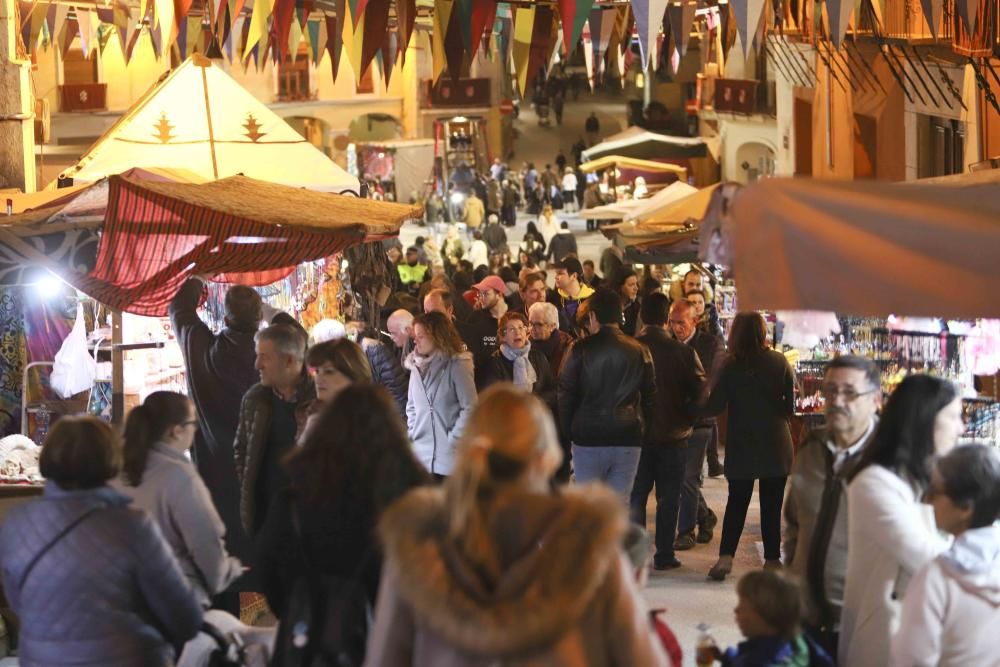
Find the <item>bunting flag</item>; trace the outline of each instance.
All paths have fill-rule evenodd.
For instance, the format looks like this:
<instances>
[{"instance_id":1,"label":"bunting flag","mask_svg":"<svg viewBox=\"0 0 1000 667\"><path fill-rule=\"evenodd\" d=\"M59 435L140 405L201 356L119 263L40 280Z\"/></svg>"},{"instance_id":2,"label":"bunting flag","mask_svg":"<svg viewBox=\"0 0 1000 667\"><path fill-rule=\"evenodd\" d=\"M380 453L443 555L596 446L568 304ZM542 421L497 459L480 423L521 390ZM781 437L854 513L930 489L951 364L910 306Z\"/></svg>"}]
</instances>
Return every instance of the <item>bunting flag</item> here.
<instances>
[{"instance_id":1,"label":"bunting flag","mask_svg":"<svg viewBox=\"0 0 1000 667\"><path fill-rule=\"evenodd\" d=\"M64 21L60 27L61 33L58 37L59 44L64 58L69 51L73 41L79 31L79 24L74 21Z\"/></svg>"},{"instance_id":2,"label":"bunting flag","mask_svg":"<svg viewBox=\"0 0 1000 667\"><path fill-rule=\"evenodd\" d=\"M269 35L270 42L272 46L272 56L275 62L287 62L290 48L290 36L292 24L295 23L295 5L294 0L276 0L273 7Z\"/></svg>"},{"instance_id":3,"label":"bunting flag","mask_svg":"<svg viewBox=\"0 0 1000 667\"><path fill-rule=\"evenodd\" d=\"M854 4L853 0L826 0L827 8L827 15L829 23L829 36L832 43L837 50L839 50L846 34L849 20L854 9ZM939 2L942 0L935 0Z\"/></svg>"},{"instance_id":4,"label":"bunting flag","mask_svg":"<svg viewBox=\"0 0 1000 667\"><path fill-rule=\"evenodd\" d=\"M718 4L719 20L719 28L720 44L722 45L723 57L728 57L729 50L733 47L733 43L730 39L730 30L732 23L731 19L732 17L731 4L728 2Z\"/></svg>"},{"instance_id":5,"label":"bunting flag","mask_svg":"<svg viewBox=\"0 0 1000 667\"><path fill-rule=\"evenodd\" d=\"M748 55L750 43L755 37L764 9L765 0L731 0L732 9L741 43L744 59Z\"/></svg>"},{"instance_id":6,"label":"bunting flag","mask_svg":"<svg viewBox=\"0 0 1000 667\"><path fill-rule=\"evenodd\" d=\"M94 44L93 36L93 32L98 24L92 10L87 10L79 8L75 8L81 46L81 50L85 58L89 59L91 50Z\"/></svg>"},{"instance_id":7,"label":"bunting flag","mask_svg":"<svg viewBox=\"0 0 1000 667\"><path fill-rule=\"evenodd\" d=\"M53 21L50 30L50 36L53 43L58 42L61 49L64 42L64 37L68 15L70 8L68 5L50 5L49 12L53 13ZM64 54L67 49L63 49ZM74 28L74 36L76 31Z\"/></svg>"},{"instance_id":8,"label":"bunting flag","mask_svg":"<svg viewBox=\"0 0 1000 667\"><path fill-rule=\"evenodd\" d=\"M606 54L609 49L612 34L614 31L617 17L617 13L613 8L610 10L601 10L603 14L601 20L599 38L595 45L595 51L598 61L602 63L602 72ZM592 39L595 37L592 33Z\"/></svg>"},{"instance_id":9,"label":"bunting flag","mask_svg":"<svg viewBox=\"0 0 1000 667\"><path fill-rule=\"evenodd\" d=\"M498 56L501 63L506 67L510 62L512 55L513 31L513 18L510 16L498 16L495 26Z\"/></svg>"},{"instance_id":10,"label":"bunting flag","mask_svg":"<svg viewBox=\"0 0 1000 667\"><path fill-rule=\"evenodd\" d=\"M434 7L433 22L431 32L432 54L432 81L436 82L447 66L444 45L445 34L449 25L454 0L434 0Z\"/></svg>"},{"instance_id":11,"label":"bunting flag","mask_svg":"<svg viewBox=\"0 0 1000 667\"><path fill-rule=\"evenodd\" d=\"M352 22L352 26L356 32L359 23L363 15L368 2L368 0L347 0L349 7L349 12Z\"/></svg>"},{"instance_id":12,"label":"bunting flag","mask_svg":"<svg viewBox=\"0 0 1000 667\"><path fill-rule=\"evenodd\" d=\"M254 0L252 11L248 26L244 24L247 31L246 39L243 45L241 60L246 61L251 54L251 51L265 39L267 34L267 22L272 12L272 0ZM266 43L262 45L266 48Z\"/></svg>"},{"instance_id":13,"label":"bunting flag","mask_svg":"<svg viewBox=\"0 0 1000 667\"><path fill-rule=\"evenodd\" d=\"M494 2L479 2L474 5L471 23L471 31L472 47L470 53L470 62L474 61L477 53L484 41L483 37L486 32L487 27L492 28L494 25L498 3Z\"/></svg>"},{"instance_id":14,"label":"bunting flag","mask_svg":"<svg viewBox=\"0 0 1000 667\"><path fill-rule=\"evenodd\" d=\"M399 47L398 28L395 30L387 30L380 54L381 54L380 62L382 70L382 77L387 90L391 80L391 76L399 55Z\"/></svg>"},{"instance_id":15,"label":"bunting flag","mask_svg":"<svg viewBox=\"0 0 1000 667\"><path fill-rule=\"evenodd\" d=\"M362 42L360 70L363 74L367 70L375 56L382 48L385 43L388 30L388 24L390 4L390 0L368 0L363 18L364 29L361 35Z\"/></svg>"},{"instance_id":16,"label":"bunting flag","mask_svg":"<svg viewBox=\"0 0 1000 667\"><path fill-rule=\"evenodd\" d=\"M673 4L668 6L667 13L676 48L680 57L686 56L691 31L695 16L696 4L687 0L683 0L681 4Z\"/></svg>"},{"instance_id":17,"label":"bunting flag","mask_svg":"<svg viewBox=\"0 0 1000 667\"><path fill-rule=\"evenodd\" d=\"M632 0L632 10L638 35L641 62L643 70L647 70L650 62L655 64L657 60L655 52L656 48L656 37L663 19L667 5L667 0ZM594 29L592 24L592 34L597 34L598 31Z\"/></svg>"},{"instance_id":18,"label":"bunting flag","mask_svg":"<svg viewBox=\"0 0 1000 667\"><path fill-rule=\"evenodd\" d=\"M562 42L564 55L568 58L581 38L583 27L587 22L594 4L594 0L558 0L562 29Z\"/></svg>"},{"instance_id":19,"label":"bunting flag","mask_svg":"<svg viewBox=\"0 0 1000 667\"><path fill-rule=\"evenodd\" d=\"M298 21L294 20L291 24L287 42L287 48L290 59L293 63L298 58L299 50L305 35Z\"/></svg>"},{"instance_id":20,"label":"bunting flag","mask_svg":"<svg viewBox=\"0 0 1000 667\"><path fill-rule=\"evenodd\" d=\"M338 16L333 16L326 14L324 18L324 25L327 32L326 49L329 55L331 66L332 78L335 83L337 77L343 45L342 30L339 23L340 19Z\"/></svg>"},{"instance_id":21,"label":"bunting flag","mask_svg":"<svg viewBox=\"0 0 1000 667\"><path fill-rule=\"evenodd\" d=\"M401 52L401 61L405 62L406 54L412 35L414 27L416 14L416 0L395 0L396 13L399 36L399 48Z\"/></svg>"},{"instance_id":22,"label":"bunting flag","mask_svg":"<svg viewBox=\"0 0 1000 667\"><path fill-rule=\"evenodd\" d=\"M462 45L466 53L472 51L472 31L473 9L474 0L454 0L453 16L458 25Z\"/></svg>"},{"instance_id":23,"label":"bunting flag","mask_svg":"<svg viewBox=\"0 0 1000 667\"><path fill-rule=\"evenodd\" d=\"M351 10L349 6L342 29L343 41L343 48L353 69L355 82L360 82L365 71L361 67L361 63L365 18L363 14L356 22L351 14Z\"/></svg>"},{"instance_id":24,"label":"bunting flag","mask_svg":"<svg viewBox=\"0 0 1000 667\"><path fill-rule=\"evenodd\" d=\"M453 8L450 22L444 36L444 49L447 69L452 80L457 81L462 74L466 51L464 47L463 30L461 26L463 22L456 14L455 9Z\"/></svg>"},{"instance_id":25,"label":"bunting flag","mask_svg":"<svg viewBox=\"0 0 1000 667\"><path fill-rule=\"evenodd\" d=\"M302 31L307 31L306 24L314 6L313 0L295 0L295 10L297 20Z\"/></svg>"},{"instance_id":26,"label":"bunting flag","mask_svg":"<svg viewBox=\"0 0 1000 667\"><path fill-rule=\"evenodd\" d=\"M181 23L179 27L175 41L178 48L178 52L181 59L187 58L187 53L185 53L188 46L188 40L187 40L189 28L188 22L185 18ZM197 31L192 31L192 42L196 41Z\"/></svg>"},{"instance_id":27,"label":"bunting flag","mask_svg":"<svg viewBox=\"0 0 1000 667\"><path fill-rule=\"evenodd\" d=\"M320 40L320 31L321 21L313 19L306 22L306 28L307 40L309 48L311 60L314 66L318 66L321 57Z\"/></svg>"},{"instance_id":28,"label":"bunting flag","mask_svg":"<svg viewBox=\"0 0 1000 667\"><path fill-rule=\"evenodd\" d=\"M131 41L130 37L136 33L136 27L141 19L141 17L132 17L128 7L123 2L115 2L112 15L112 22L118 31L121 45L125 45Z\"/></svg>"},{"instance_id":29,"label":"bunting flag","mask_svg":"<svg viewBox=\"0 0 1000 667\"><path fill-rule=\"evenodd\" d=\"M545 63L547 72L551 72L561 51L564 33L560 28L560 22L553 20L551 26L551 30L548 43L549 53Z\"/></svg>"},{"instance_id":30,"label":"bunting flag","mask_svg":"<svg viewBox=\"0 0 1000 667\"><path fill-rule=\"evenodd\" d=\"M523 98L527 89L528 70L531 51L533 30L537 6L532 5L528 6L519 6L514 10L512 55L517 78L518 89Z\"/></svg>"},{"instance_id":31,"label":"bunting flag","mask_svg":"<svg viewBox=\"0 0 1000 667\"><path fill-rule=\"evenodd\" d=\"M979 12L980 0L955 0L955 10L962 19L969 34L972 35L975 33L977 18Z\"/></svg>"},{"instance_id":32,"label":"bunting flag","mask_svg":"<svg viewBox=\"0 0 1000 667\"><path fill-rule=\"evenodd\" d=\"M530 86L536 75L543 65L547 64L551 50L553 33L558 29L555 25L555 15L551 6L541 5L535 8L525 83L526 86Z\"/></svg>"},{"instance_id":33,"label":"bunting flag","mask_svg":"<svg viewBox=\"0 0 1000 667\"><path fill-rule=\"evenodd\" d=\"M166 55L173 37L175 28L175 9L174 0L153 0L153 19L150 23L150 35L159 28L160 36L159 40L153 39L154 51L158 57ZM140 23L143 17L139 17Z\"/></svg>"}]
</instances>

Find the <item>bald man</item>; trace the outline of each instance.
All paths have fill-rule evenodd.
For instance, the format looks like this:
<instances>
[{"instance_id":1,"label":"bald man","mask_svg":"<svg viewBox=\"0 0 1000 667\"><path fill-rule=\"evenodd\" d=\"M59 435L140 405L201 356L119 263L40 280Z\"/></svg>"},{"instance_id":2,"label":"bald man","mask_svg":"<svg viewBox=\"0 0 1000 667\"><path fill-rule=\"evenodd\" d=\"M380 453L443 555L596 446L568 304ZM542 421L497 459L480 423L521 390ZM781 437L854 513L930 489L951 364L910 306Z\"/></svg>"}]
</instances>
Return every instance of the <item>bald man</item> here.
<instances>
[{"instance_id":1,"label":"bald man","mask_svg":"<svg viewBox=\"0 0 1000 667\"><path fill-rule=\"evenodd\" d=\"M412 313L404 309L399 309L390 314L387 320L387 328L391 339L396 349L397 355L401 363L412 349L412 330L414 317Z\"/></svg>"}]
</instances>

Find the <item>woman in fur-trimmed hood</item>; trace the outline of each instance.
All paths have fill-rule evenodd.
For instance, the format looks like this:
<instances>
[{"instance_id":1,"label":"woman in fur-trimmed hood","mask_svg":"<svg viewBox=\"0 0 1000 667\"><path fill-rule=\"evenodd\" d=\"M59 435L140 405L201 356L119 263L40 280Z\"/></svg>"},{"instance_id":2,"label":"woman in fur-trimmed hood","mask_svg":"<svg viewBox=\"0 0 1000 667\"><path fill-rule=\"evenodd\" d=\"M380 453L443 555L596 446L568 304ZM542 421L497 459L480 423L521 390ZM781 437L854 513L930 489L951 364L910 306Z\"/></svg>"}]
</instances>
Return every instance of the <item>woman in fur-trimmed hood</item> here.
<instances>
[{"instance_id":1,"label":"woman in fur-trimmed hood","mask_svg":"<svg viewBox=\"0 0 1000 667\"><path fill-rule=\"evenodd\" d=\"M379 530L385 547L385 567L365 664L372 667L409 665L441 667L508 666L633 666L666 665L666 658L652 634L646 610L620 545L626 524L622 506L611 492L599 487L579 487L553 494L548 481L561 462L561 451L551 417L540 400L506 383L485 391L472 415L459 448L456 469L442 487L412 491L384 514Z\"/></svg>"}]
</instances>

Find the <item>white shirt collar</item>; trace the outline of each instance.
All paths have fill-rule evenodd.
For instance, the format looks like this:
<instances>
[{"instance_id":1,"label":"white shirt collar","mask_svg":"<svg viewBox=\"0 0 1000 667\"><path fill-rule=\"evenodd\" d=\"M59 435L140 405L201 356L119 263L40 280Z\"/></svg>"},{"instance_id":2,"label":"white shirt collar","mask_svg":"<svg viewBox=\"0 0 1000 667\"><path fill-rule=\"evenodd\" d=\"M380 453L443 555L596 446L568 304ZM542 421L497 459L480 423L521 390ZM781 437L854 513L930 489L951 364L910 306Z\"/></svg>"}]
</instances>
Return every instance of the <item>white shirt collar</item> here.
<instances>
[{"instance_id":1,"label":"white shirt collar","mask_svg":"<svg viewBox=\"0 0 1000 667\"><path fill-rule=\"evenodd\" d=\"M870 437L875 428L876 422L874 417L870 422L866 430L856 443L845 449L838 447L831 437L826 440L826 445L834 456L834 461L833 468L834 472L838 472L845 462L857 454Z\"/></svg>"}]
</instances>

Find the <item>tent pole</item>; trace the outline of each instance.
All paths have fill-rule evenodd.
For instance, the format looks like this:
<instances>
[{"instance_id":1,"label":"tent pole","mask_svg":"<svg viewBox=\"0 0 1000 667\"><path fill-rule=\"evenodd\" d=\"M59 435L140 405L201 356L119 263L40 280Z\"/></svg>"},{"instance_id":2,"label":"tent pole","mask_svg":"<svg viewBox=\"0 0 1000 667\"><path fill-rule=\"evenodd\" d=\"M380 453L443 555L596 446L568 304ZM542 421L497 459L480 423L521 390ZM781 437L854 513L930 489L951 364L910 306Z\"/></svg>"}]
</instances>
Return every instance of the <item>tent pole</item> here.
<instances>
[{"instance_id":1,"label":"tent pole","mask_svg":"<svg viewBox=\"0 0 1000 667\"><path fill-rule=\"evenodd\" d=\"M211 115L207 78L206 67L202 66L201 68L203 87L208 132L213 171L213 176L216 181L219 177L215 147L214 132Z\"/></svg>"},{"instance_id":2,"label":"tent pole","mask_svg":"<svg viewBox=\"0 0 1000 667\"><path fill-rule=\"evenodd\" d=\"M117 309L111 309L112 319L112 400L111 420L112 424L117 426L122 424L124 420L124 352L121 347L123 342L123 321L122 312Z\"/></svg>"}]
</instances>

